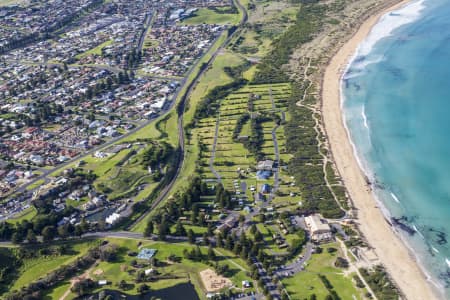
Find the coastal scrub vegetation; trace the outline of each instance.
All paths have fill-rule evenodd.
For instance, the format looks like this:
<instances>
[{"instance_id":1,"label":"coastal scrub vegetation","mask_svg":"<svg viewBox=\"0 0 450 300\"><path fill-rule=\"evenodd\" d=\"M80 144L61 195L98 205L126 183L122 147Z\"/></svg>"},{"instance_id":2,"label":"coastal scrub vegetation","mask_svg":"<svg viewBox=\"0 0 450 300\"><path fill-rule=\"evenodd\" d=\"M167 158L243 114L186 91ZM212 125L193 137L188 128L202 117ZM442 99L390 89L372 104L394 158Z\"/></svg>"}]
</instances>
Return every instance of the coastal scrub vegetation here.
<instances>
[{"instance_id":1,"label":"coastal scrub vegetation","mask_svg":"<svg viewBox=\"0 0 450 300\"><path fill-rule=\"evenodd\" d=\"M292 80L292 94L288 102L291 118L283 124L286 138L286 151L294 156L288 163L288 170L295 179L296 185L300 188L303 200L302 209L306 212L318 211L328 218L340 218L345 214L341 207L347 207L347 200L343 189L327 184L327 178L331 178L327 171L331 168L325 166L319 143L320 137L315 127L314 111L305 105L298 106L298 102L306 100L312 104L317 103L314 95L308 95L307 90L310 84L306 79L297 81ZM272 83L289 81L289 74L280 67L288 63L295 48L310 41L321 26L326 7L307 1L298 12L296 23L289 28L280 38L273 42L273 51L263 59L259 65L252 84Z\"/></svg>"},{"instance_id":2,"label":"coastal scrub vegetation","mask_svg":"<svg viewBox=\"0 0 450 300\"><path fill-rule=\"evenodd\" d=\"M360 272L363 277L370 287L375 294L378 299L390 300L394 300L399 299L400 294L398 289L392 282L389 275L386 271L383 266L379 265L370 270L365 268L360 268Z\"/></svg>"},{"instance_id":3,"label":"coastal scrub vegetation","mask_svg":"<svg viewBox=\"0 0 450 300\"><path fill-rule=\"evenodd\" d=\"M298 13L296 22L288 28L288 30L272 43L272 51L262 59L254 78L254 83L276 83L289 81L289 76L284 72L280 71L280 67L288 63L294 49L303 44L310 41L320 26L321 20L324 13L324 7L311 4L304 4Z\"/></svg>"}]
</instances>

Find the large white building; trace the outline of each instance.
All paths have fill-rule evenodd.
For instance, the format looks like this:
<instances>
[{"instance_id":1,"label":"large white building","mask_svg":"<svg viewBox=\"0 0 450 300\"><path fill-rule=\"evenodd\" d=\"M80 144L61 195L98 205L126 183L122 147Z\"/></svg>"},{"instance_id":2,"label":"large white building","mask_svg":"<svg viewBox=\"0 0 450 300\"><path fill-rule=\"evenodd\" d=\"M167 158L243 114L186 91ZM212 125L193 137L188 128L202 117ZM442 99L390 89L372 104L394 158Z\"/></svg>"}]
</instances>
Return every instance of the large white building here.
<instances>
[{"instance_id":1,"label":"large white building","mask_svg":"<svg viewBox=\"0 0 450 300\"><path fill-rule=\"evenodd\" d=\"M310 232L311 239L316 242L323 242L331 240L333 236L332 235L331 229L328 223L318 214L316 214L305 217L305 222Z\"/></svg>"}]
</instances>

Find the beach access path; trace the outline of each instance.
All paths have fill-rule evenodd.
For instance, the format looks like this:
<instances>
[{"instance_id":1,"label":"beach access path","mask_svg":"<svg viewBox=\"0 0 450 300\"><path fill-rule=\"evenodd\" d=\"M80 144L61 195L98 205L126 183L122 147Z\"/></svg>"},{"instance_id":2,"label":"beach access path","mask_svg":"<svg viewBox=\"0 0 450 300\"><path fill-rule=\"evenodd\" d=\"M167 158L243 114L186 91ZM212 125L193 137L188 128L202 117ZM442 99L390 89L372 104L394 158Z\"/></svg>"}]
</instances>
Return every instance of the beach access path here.
<instances>
[{"instance_id":1,"label":"beach access path","mask_svg":"<svg viewBox=\"0 0 450 300\"><path fill-rule=\"evenodd\" d=\"M439 299L438 293L427 280L425 275L419 267L416 260L412 254L388 224L377 204L354 155L353 149L343 122L341 109L340 90L340 79L345 68L358 46L369 33L371 29L377 22L381 16L405 4L407 0L402 2L367 19L349 41L345 43L331 60L325 71L322 86L322 111L325 129L336 165L341 175L345 185L357 210L359 227L361 231L375 251L377 255L407 299L413 300L434 299Z\"/></svg>"}]
</instances>

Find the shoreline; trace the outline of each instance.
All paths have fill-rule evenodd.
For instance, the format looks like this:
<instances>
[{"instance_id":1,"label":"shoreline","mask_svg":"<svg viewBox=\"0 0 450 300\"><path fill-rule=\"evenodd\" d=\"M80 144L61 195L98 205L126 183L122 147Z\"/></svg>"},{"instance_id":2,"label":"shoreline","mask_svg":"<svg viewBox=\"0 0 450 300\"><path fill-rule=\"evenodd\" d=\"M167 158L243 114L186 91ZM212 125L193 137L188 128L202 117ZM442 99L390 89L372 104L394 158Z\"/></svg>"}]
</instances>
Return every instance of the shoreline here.
<instances>
[{"instance_id":1,"label":"shoreline","mask_svg":"<svg viewBox=\"0 0 450 300\"><path fill-rule=\"evenodd\" d=\"M322 99L321 106L325 132L327 136L332 156L346 188L357 211L357 220L359 229L377 255L379 259L404 295L408 299L440 299L439 293L429 280L408 246L393 230L388 224L376 198L366 180L366 176L358 162L348 131L345 126L341 104L341 82L342 76L361 42L365 39L382 16L407 4L410 0L404 0L379 12L365 20L354 34L341 46L328 63L323 77L321 95Z\"/></svg>"}]
</instances>

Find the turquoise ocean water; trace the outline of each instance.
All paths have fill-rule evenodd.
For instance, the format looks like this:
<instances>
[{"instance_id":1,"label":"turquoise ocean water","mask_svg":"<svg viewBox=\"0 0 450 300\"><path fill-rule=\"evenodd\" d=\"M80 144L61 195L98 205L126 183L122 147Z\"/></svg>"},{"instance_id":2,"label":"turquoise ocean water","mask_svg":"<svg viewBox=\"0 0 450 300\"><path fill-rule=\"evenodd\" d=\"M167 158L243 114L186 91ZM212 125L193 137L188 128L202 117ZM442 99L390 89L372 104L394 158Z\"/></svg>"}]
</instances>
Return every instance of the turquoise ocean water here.
<instances>
[{"instance_id":1,"label":"turquoise ocean water","mask_svg":"<svg viewBox=\"0 0 450 300\"><path fill-rule=\"evenodd\" d=\"M342 102L345 120L360 163L373 185L375 193L388 218L392 217L399 218L404 228L397 227L397 231L415 253L421 265L434 284L450 299L450 24L450 0L422 0L410 2L407 6L383 16L366 39L359 47L342 80ZM405 227L416 233L411 234Z\"/></svg>"}]
</instances>

